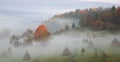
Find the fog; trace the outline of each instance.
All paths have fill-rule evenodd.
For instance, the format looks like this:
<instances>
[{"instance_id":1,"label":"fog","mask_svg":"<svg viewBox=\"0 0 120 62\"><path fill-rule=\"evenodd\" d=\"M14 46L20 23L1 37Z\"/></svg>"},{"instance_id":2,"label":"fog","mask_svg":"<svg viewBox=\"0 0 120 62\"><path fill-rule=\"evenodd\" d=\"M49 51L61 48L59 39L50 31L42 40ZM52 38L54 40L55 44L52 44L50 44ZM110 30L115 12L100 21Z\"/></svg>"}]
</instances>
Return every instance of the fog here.
<instances>
[{"instance_id":1,"label":"fog","mask_svg":"<svg viewBox=\"0 0 120 62\"><path fill-rule=\"evenodd\" d=\"M70 27L72 26L73 22L74 22L76 27L79 27L79 20L81 19L75 19L77 20L72 19L58 18L55 18L48 20L43 23L47 28L50 33L55 33L56 31L60 31L60 30L65 28L66 26L66 25ZM72 29L71 27L70 29Z\"/></svg>"},{"instance_id":2,"label":"fog","mask_svg":"<svg viewBox=\"0 0 120 62\"><path fill-rule=\"evenodd\" d=\"M17 57L22 59L26 51L30 53L28 54L30 54L32 58L40 56L53 55L62 55L63 51L66 47L69 48L73 55L75 52L79 52L81 48L84 48L88 50L94 50L96 47L99 51L99 49L104 51L105 52L111 51L110 52L113 53L111 52L116 52L116 54L119 54L119 50L118 49L114 49L114 51L112 51L109 49L111 47L111 43L114 38L118 38L116 39L120 40L119 36L120 38L120 35L118 34L114 34L114 35L109 33L105 33L103 36L101 33L97 32L91 32L93 31L84 32L73 31L69 32L66 32L62 34L58 35L54 35L50 37L48 41L44 42L45 41L37 42L33 42L33 45L27 46L13 47L13 45L9 44L9 39L10 41L9 37L6 37L0 41L0 54L3 51L5 51L9 48L7 47L11 47L12 51L12 57L15 57L13 58ZM94 45L94 47L92 44L91 48L88 43L86 43L82 40L87 39L92 41ZM97 36L94 38L91 36L93 35L88 33L93 33Z\"/></svg>"},{"instance_id":3,"label":"fog","mask_svg":"<svg viewBox=\"0 0 120 62\"><path fill-rule=\"evenodd\" d=\"M26 51L29 52L29 53L33 59L34 58L40 56L40 57L50 55L62 55L63 51L66 47L70 49L71 53L74 54L76 52L78 52L82 49L80 48L84 48L88 50L94 50L96 48L99 50L104 50L102 51L108 52L108 51L112 53L115 52L116 54L120 54L119 52L119 48L109 49L113 46L111 46L112 42L112 39L113 41L115 37L116 38L120 41L120 34L112 34L105 31L101 32L103 31L98 32L94 31L88 31L90 30L86 31L79 30L77 31L78 30L67 32L65 32L61 34L57 35L53 35L47 40L49 41L43 42L45 41L37 42L33 42L33 45L27 46L14 47L14 46L9 43L10 39L11 36L15 34L16 35L20 35L20 36L28 29L32 29L33 31L34 32L37 26L38 27L42 21L27 21L24 19L22 19L18 17L7 15L1 15L0 21L1 20L3 21L0 24L1 25L0 28L1 28L0 31L0 56L3 51L7 51L7 50L9 46L12 50L12 55L8 57L18 58L22 59ZM51 30L57 29L56 28L59 25L58 24L64 25L66 24L70 25L73 21L74 20L64 20L62 18L60 22L56 22L52 21L55 23L57 23L56 26L51 23L52 26L48 26L52 29ZM88 39L90 42L91 40L94 45L94 46L89 45L89 43L85 43L84 40L84 39ZM93 35L96 35L94 39ZM55 28L52 28L54 26ZM65 23L62 22L64 21ZM59 26L62 27L64 26ZM6 58L5 56L4 58ZM2 59L1 57L0 59Z\"/></svg>"}]
</instances>

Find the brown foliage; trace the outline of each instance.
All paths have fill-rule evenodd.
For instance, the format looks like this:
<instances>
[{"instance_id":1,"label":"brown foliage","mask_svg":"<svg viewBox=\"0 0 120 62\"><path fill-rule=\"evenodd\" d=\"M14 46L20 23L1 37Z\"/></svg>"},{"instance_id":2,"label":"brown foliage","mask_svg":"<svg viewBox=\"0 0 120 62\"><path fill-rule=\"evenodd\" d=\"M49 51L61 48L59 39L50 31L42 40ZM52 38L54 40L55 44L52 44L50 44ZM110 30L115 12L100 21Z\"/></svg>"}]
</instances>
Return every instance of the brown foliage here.
<instances>
[{"instance_id":1,"label":"brown foliage","mask_svg":"<svg viewBox=\"0 0 120 62\"><path fill-rule=\"evenodd\" d=\"M45 25L40 25L36 30L34 34L34 36L35 40L39 40L44 39L48 37L50 33L48 31Z\"/></svg>"},{"instance_id":2,"label":"brown foliage","mask_svg":"<svg viewBox=\"0 0 120 62\"><path fill-rule=\"evenodd\" d=\"M117 12L117 13L120 17L120 7L118 7Z\"/></svg>"}]
</instances>

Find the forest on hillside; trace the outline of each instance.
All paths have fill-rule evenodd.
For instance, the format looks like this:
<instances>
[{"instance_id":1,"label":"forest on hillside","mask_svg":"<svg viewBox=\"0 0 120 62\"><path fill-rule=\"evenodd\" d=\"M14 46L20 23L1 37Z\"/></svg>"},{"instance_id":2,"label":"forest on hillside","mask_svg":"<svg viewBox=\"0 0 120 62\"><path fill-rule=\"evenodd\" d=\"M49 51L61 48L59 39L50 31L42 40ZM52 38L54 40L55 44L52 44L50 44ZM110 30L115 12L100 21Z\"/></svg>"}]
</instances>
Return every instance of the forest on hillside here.
<instances>
[{"instance_id":1,"label":"forest on hillside","mask_svg":"<svg viewBox=\"0 0 120 62\"><path fill-rule=\"evenodd\" d=\"M32 43L32 41L36 41L43 40L41 41L45 40L44 41L48 40L48 38L52 35L56 35L61 34L65 32L80 30L82 29L80 28L87 29L85 28L91 29L95 31L102 31L104 30L111 31L111 32L120 30L120 7L116 8L114 5L110 8L101 8L103 7L95 8L85 9L83 10L77 9L74 11L68 12L61 14L53 16L52 18L47 21L48 22L45 26L45 24L38 26L36 30L35 31L34 33L31 29L26 30L23 34L19 36L15 35L11 36L10 41L10 43L14 45L15 46L21 46L21 45L23 46L27 44L27 45L31 45ZM69 24L65 24L65 26L63 26L60 28L59 29L55 26L59 25L58 24L62 25L58 22L61 21L60 19L66 19L64 20L63 21L67 21L67 19L69 19L68 21L72 20L71 27ZM56 28L53 30L55 30L57 31L53 32L54 33L49 32L49 30L47 29L52 29L52 28ZM77 19L79 23L77 24L80 26L76 26L76 23ZM49 28L46 26L48 23L48 26L52 26ZM56 21L56 23L59 23L55 25L54 25ZM57 19L58 17L58 20L55 19ZM20 41L22 40L23 42ZM46 23L46 21L44 22ZM53 24L50 24L51 23Z\"/></svg>"},{"instance_id":2,"label":"forest on hillside","mask_svg":"<svg viewBox=\"0 0 120 62\"><path fill-rule=\"evenodd\" d=\"M96 8L82 9L84 10L78 9L74 10L76 11L67 12L63 14L57 15L56 15L52 18L62 18L67 19L65 18L69 19L73 19L74 20L79 19L80 20L79 23L80 27L85 28L89 28L95 30L105 30L112 31L119 30L120 28L120 7L116 7L113 5L112 7L106 8L100 7ZM73 23L74 25L74 22Z\"/></svg>"}]
</instances>

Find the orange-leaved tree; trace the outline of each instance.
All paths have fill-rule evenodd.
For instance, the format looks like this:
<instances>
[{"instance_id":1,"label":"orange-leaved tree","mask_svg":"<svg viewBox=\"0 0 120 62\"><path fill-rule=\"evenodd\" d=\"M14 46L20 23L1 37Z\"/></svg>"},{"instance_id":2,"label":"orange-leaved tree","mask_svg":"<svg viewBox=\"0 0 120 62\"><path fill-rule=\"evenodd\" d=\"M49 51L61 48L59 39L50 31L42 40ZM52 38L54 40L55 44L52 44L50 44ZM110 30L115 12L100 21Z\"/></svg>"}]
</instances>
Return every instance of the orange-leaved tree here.
<instances>
[{"instance_id":1,"label":"orange-leaved tree","mask_svg":"<svg viewBox=\"0 0 120 62\"><path fill-rule=\"evenodd\" d=\"M49 34L50 34L47 29L45 25L43 25L43 24L39 26L36 30L34 34L34 39L37 40L42 40L48 38Z\"/></svg>"}]
</instances>

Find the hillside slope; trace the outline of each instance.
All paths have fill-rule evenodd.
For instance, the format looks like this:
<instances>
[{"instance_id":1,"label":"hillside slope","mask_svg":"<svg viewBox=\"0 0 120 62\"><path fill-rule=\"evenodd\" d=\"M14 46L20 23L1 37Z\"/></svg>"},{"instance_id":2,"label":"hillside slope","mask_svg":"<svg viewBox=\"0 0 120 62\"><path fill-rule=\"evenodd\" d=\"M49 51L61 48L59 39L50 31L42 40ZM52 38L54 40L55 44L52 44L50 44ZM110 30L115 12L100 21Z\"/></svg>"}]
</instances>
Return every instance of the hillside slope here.
<instances>
[{"instance_id":1,"label":"hillside slope","mask_svg":"<svg viewBox=\"0 0 120 62\"><path fill-rule=\"evenodd\" d=\"M111 31L119 30L120 28L120 7L116 8L113 4L113 7L107 8L101 8L103 7L96 8L82 9L84 10L76 9L75 11L67 12L63 14L55 15L51 18L42 23L46 25L48 30L52 33L58 32L66 30L66 26L71 30L75 30L73 29L73 25L75 25L74 29L75 28L76 29L80 29L80 27L83 28L89 28L93 30L100 30L98 31L102 30L106 30Z\"/></svg>"}]
</instances>

